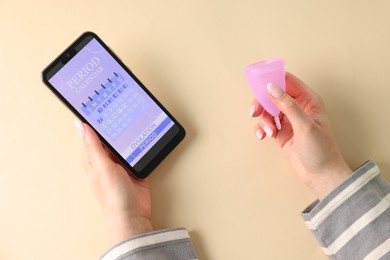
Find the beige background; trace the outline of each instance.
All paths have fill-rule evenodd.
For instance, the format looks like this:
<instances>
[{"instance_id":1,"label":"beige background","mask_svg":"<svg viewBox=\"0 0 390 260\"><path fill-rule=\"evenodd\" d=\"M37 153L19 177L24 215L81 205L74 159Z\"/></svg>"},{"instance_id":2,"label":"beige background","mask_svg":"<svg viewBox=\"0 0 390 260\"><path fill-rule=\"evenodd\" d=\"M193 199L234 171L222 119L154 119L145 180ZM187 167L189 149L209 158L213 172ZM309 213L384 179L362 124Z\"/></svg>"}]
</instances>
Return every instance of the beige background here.
<instances>
[{"instance_id":1,"label":"beige background","mask_svg":"<svg viewBox=\"0 0 390 260\"><path fill-rule=\"evenodd\" d=\"M90 190L81 165L81 141L73 126L74 116L45 87L40 79L41 70L83 31L90 30L100 35L186 128L188 134L185 140L152 175L154 221L156 228L183 226L189 230L200 259L326 259L317 242L300 219L299 212L315 198L296 178L281 152L272 140L257 141L253 133L254 120L248 117L252 94L242 71L247 64L270 57L285 57L287 69L300 77L325 99L331 121L342 151L351 167L356 167L368 159L374 159L390 180L389 102L390 38L390 2L386 0L276 1L272 0L210 1L165 0L151 1L22 1L0 0L0 70L2 83L0 107L2 143L0 147L0 259L96 259L109 247L104 219Z\"/></svg>"}]
</instances>

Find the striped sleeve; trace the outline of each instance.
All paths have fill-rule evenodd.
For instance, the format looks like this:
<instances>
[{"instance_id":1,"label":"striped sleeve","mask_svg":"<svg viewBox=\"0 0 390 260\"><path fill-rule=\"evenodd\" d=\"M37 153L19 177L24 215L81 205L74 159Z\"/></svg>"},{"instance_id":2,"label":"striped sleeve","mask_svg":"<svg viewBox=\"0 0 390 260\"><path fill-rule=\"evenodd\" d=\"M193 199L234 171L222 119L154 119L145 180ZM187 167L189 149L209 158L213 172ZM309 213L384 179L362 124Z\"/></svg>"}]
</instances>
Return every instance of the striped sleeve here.
<instances>
[{"instance_id":1,"label":"striped sleeve","mask_svg":"<svg viewBox=\"0 0 390 260\"><path fill-rule=\"evenodd\" d=\"M114 247L101 257L101 260L140 260L138 259L147 260L157 260L155 259L164 260L197 260L197 258L188 233L184 228L175 228L171 229L161 230L137 236L121 243Z\"/></svg>"},{"instance_id":2,"label":"striped sleeve","mask_svg":"<svg viewBox=\"0 0 390 260\"><path fill-rule=\"evenodd\" d=\"M323 249L330 259L390 259L390 186L380 173L378 166L372 161L368 161L358 169L343 183L321 201L316 201L303 211L302 216L306 224L320 242Z\"/></svg>"}]
</instances>

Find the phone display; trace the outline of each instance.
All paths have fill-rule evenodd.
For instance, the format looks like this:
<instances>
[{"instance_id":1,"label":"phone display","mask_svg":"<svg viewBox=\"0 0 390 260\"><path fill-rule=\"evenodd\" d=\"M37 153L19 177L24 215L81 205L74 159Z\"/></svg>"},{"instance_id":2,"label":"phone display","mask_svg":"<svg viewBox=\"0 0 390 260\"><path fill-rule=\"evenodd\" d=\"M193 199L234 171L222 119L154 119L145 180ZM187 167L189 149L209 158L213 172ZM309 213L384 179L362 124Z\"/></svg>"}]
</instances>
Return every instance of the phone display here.
<instances>
[{"instance_id":1,"label":"phone display","mask_svg":"<svg viewBox=\"0 0 390 260\"><path fill-rule=\"evenodd\" d=\"M53 62L43 71L43 81L76 115L91 126L98 134L102 141L137 178L145 178L177 145L185 136L184 128L172 116L156 99L136 77L102 41L95 33L87 32L81 36Z\"/></svg>"}]
</instances>

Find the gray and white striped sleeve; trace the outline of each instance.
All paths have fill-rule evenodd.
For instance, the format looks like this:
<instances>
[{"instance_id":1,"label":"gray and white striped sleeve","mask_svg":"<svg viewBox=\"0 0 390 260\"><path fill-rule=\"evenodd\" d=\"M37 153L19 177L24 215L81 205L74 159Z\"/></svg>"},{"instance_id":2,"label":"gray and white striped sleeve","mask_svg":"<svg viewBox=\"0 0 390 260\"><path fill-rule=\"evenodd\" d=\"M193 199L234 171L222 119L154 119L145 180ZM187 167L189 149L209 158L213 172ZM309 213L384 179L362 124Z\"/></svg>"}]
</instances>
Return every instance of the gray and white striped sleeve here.
<instances>
[{"instance_id":1,"label":"gray and white striped sleeve","mask_svg":"<svg viewBox=\"0 0 390 260\"><path fill-rule=\"evenodd\" d=\"M191 242L188 232L183 228L173 228L171 229L161 230L137 236L121 243L111 249L101 257L101 260L156 260L197 260L197 257Z\"/></svg>"},{"instance_id":2,"label":"gray and white striped sleeve","mask_svg":"<svg viewBox=\"0 0 390 260\"><path fill-rule=\"evenodd\" d=\"M358 169L343 183L321 201L316 201L303 211L302 215L306 224L312 231L330 259L390 259L390 186L380 173L378 166L372 161L368 161Z\"/></svg>"}]
</instances>

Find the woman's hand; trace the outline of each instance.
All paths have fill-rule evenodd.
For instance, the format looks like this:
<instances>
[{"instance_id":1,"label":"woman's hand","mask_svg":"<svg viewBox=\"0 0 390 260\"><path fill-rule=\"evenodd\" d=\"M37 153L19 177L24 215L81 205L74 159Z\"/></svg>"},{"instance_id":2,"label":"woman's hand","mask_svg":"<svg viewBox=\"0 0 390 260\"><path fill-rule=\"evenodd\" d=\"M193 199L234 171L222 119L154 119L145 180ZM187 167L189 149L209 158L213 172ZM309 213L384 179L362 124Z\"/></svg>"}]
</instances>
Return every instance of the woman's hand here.
<instances>
[{"instance_id":1,"label":"woman's hand","mask_svg":"<svg viewBox=\"0 0 390 260\"><path fill-rule=\"evenodd\" d=\"M108 225L111 241L113 245L123 241L133 236L153 231L151 220L151 199L148 181L135 179L130 172L126 171L118 161L103 145L93 129L79 121L75 121L75 126L83 138L85 150L83 164L93 191L102 209Z\"/></svg>"},{"instance_id":2,"label":"woman's hand","mask_svg":"<svg viewBox=\"0 0 390 260\"><path fill-rule=\"evenodd\" d=\"M281 130L277 130L274 122L274 118L266 112L256 100L253 101L250 112L253 117L258 117L258 123L255 129L256 136L261 140L266 136L275 138L292 166L303 183L313 190L320 200L323 198L349 176L352 172L344 160L335 141L322 99L297 78L288 72L286 75L286 93L282 91L279 87L271 83L267 86L271 100L281 110Z\"/></svg>"}]
</instances>

